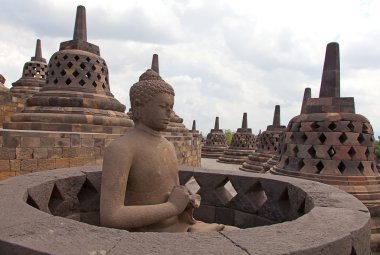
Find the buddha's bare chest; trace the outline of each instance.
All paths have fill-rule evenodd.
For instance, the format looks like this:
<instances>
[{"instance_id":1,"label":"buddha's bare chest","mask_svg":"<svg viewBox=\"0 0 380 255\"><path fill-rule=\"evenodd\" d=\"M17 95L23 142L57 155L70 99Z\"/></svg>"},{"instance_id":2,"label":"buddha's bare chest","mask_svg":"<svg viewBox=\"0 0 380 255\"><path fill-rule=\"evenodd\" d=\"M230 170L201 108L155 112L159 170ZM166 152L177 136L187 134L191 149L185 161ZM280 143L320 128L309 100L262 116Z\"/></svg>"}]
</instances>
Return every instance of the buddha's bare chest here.
<instances>
[{"instance_id":1,"label":"buddha's bare chest","mask_svg":"<svg viewBox=\"0 0 380 255\"><path fill-rule=\"evenodd\" d=\"M136 154L128 178L128 189L137 192L143 192L166 191L178 183L178 168L176 156L173 150L170 146L161 144L147 148L143 148L143 152Z\"/></svg>"}]
</instances>

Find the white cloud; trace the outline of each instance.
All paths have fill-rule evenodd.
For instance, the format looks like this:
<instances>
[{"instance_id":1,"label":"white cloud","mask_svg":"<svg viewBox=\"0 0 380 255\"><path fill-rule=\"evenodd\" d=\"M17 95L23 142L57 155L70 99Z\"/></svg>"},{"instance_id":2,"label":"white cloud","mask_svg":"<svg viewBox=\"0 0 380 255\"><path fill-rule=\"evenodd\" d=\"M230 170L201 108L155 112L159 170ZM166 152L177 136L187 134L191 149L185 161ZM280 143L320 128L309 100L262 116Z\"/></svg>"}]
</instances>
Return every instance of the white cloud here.
<instances>
[{"instance_id":1,"label":"white cloud","mask_svg":"<svg viewBox=\"0 0 380 255\"><path fill-rule=\"evenodd\" d=\"M69 40L72 35L76 6L83 3L87 9L88 40L100 46L101 54L109 66L111 91L121 102L129 107L129 88L150 65L153 52L160 55L160 75L175 88L177 94L175 108L176 113L184 118L185 123L190 129L193 118L197 120L197 126L205 134L213 127L215 116L219 116L221 128L236 130L240 126L243 112L247 112L249 125L255 133L272 123L274 105L281 104L282 124L286 125L291 118L299 113L304 87L311 87L313 97L318 95L326 43L337 40L341 46L341 86L342 96L355 96L357 112L367 117L373 125L377 135L380 134L378 92L380 53L377 44L380 38L380 3L375 1L346 1L342 0L332 1L325 0L315 1L291 0L249 1L237 0L231 1L203 0L179 1L172 0L132 1L81 1L77 0L70 2L59 0L53 1L41 0L4 2L0 1L3 10L0 29L0 71L7 79L8 86L20 77L23 64L33 55L36 37L42 38L44 57L48 59L59 48L59 42Z\"/></svg>"}]
</instances>

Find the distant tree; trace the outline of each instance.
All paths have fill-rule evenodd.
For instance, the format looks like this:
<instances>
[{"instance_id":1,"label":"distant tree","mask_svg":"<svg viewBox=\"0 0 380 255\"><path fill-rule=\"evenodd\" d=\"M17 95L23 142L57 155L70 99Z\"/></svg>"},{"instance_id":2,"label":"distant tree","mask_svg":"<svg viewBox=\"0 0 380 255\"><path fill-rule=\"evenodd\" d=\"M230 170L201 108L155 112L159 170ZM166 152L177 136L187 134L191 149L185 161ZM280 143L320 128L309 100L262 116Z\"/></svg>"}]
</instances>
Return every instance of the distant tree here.
<instances>
[{"instance_id":1,"label":"distant tree","mask_svg":"<svg viewBox=\"0 0 380 255\"><path fill-rule=\"evenodd\" d=\"M227 145L230 146L230 144L231 144L234 133L234 131L233 133L230 129L226 129L225 128L224 133L226 137Z\"/></svg>"},{"instance_id":2,"label":"distant tree","mask_svg":"<svg viewBox=\"0 0 380 255\"><path fill-rule=\"evenodd\" d=\"M380 158L380 140L376 140L375 143L375 148L374 146L375 154L378 158L379 156Z\"/></svg>"}]
</instances>

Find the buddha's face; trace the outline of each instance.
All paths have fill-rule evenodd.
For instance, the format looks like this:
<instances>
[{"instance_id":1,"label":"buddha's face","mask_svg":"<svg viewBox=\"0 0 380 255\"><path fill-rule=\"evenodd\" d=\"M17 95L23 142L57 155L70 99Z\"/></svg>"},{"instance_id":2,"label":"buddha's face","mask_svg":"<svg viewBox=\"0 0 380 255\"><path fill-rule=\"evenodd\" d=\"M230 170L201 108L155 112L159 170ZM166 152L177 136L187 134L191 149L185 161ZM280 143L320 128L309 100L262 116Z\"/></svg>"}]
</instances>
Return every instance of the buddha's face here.
<instances>
[{"instance_id":1,"label":"buddha's face","mask_svg":"<svg viewBox=\"0 0 380 255\"><path fill-rule=\"evenodd\" d=\"M141 106L140 111L140 116L139 121L154 130L159 131L166 129L167 125L169 124L171 112L172 112L174 103L174 96L166 93L161 93L156 95L153 99Z\"/></svg>"}]
</instances>

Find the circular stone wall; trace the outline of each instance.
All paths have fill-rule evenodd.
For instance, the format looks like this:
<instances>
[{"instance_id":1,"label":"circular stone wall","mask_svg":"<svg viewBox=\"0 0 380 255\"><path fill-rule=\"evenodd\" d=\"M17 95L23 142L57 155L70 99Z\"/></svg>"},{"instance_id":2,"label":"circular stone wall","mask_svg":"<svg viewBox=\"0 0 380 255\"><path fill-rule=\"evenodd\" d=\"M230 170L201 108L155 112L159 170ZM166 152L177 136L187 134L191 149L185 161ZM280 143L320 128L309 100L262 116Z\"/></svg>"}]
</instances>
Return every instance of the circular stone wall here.
<instances>
[{"instance_id":1,"label":"circular stone wall","mask_svg":"<svg viewBox=\"0 0 380 255\"><path fill-rule=\"evenodd\" d=\"M54 170L29 174L9 179L0 183L0 254L231 254L370 254L370 216L366 207L354 197L336 188L324 184L293 178L238 172L204 169L180 169L180 183L189 185L202 196L202 204L196 213L196 217L207 222L218 222L241 227L241 230L233 231L205 233L133 233L127 231L96 226L99 218L100 167L93 166Z\"/></svg>"}]
</instances>

